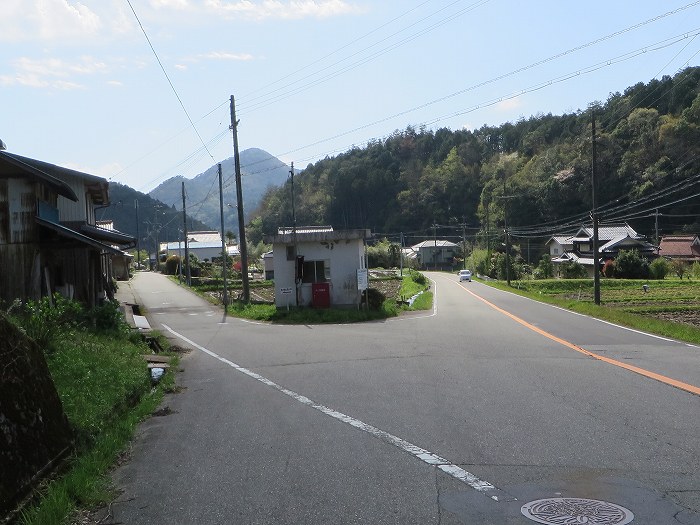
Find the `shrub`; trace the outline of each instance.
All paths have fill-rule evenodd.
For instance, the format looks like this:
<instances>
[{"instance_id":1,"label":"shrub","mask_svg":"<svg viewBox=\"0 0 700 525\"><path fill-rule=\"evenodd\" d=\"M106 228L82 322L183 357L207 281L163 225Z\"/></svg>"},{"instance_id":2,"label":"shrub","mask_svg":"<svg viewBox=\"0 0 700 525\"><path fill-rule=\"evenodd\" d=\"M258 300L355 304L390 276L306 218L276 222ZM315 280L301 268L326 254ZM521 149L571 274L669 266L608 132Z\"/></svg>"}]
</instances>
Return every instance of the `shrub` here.
<instances>
[{"instance_id":1,"label":"shrub","mask_svg":"<svg viewBox=\"0 0 700 525\"><path fill-rule=\"evenodd\" d=\"M562 265L561 269L562 273L562 277L566 279L575 279L586 278L588 275L586 270L584 266L577 262L572 261Z\"/></svg>"},{"instance_id":2,"label":"shrub","mask_svg":"<svg viewBox=\"0 0 700 525\"><path fill-rule=\"evenodd\" d=\"M370 288L363 291L362 298L363 303L368 304L369 310L378 310L382 309L383 304L386 300L386 296L379 290L374 288Z\"/></svg>"},{"instance_id":3,"label":"shrub","mask_svg":"<svg viewBox=\"0 0 700 525\"><path fill-rule=\"evenodd\" d=\"M165 264L165 273L168 275L174 275L178 273L180 262L180 257L177 255L171 255L166 259Z\"/></svg>"},{"instance_id":4,"label":"shrub","mask_svg":"<svg viewBox=\"0 0 700 525\"><path fill-rule=\"evenodd\" d=\"M536 279L548 279L554 277L554 269L553 264L551 261L551 257L547 254L543 254L537 266L533 272L533 277Z\"/></svg>"},{"instance_id":5,"label":"shrub","mask_svg":"<svg viewBox=\"0 0 700 525\"><path fill-rule=\"evenodd\" d=\"M621 250L618 255L615 261L615 277L619 278L634 279L649 278L649 265L647 260L641 257L637 250Z\"/></svg>"},{"instance_id":6,"label":"shrub","mask_svg":"<svg viewBox=\"0 0 700 525\"><path fill-rule=\"evenodd\" d=\"M683 277L688 270L688 264L684 261L675 259L671 261L670 265L673 271L678 277L679 279L683 279Z\"/></svg>"},{"instance_id":7,"label":"shrub","mask_svg":"<svg viewBox=\"0 0 700 525\"><path fill-rule=\"evenodd\" d=\"M416 271L411 271L411 279L415 282L420 285L425 286L427 283L426 277L421 273Z\"/></svg>"},{"instance_id":8,"label":"shrub","mask_svg":"<svg viewBox=\"0 0 700 525\"><path fill-rule=\"evenodd\" d=\"M649 274L652 279L662 280L667 276L670 271L670 265L666 259L660 257L655 259L650 263L649 268Z\"/></svg>"},{"instance_id":9,"label":"shrub","mask_svg":"<svg viewBox=\"0 0 700 525\"><path fill-rule=\"evenodd\" d=\"M613 278L615 275L615 264L613 260L607 260L604 264L602 271L603 275L608 278Z\"/></svg>"},{"instance_id":10,"label":"shrub","mask_svg":"<svg viewBox=\"0 0 700 525\"><path fill-rule=\"evenodd\" d=\"M700 262L695 261L692 265L690 269L690 272L693 277L697 279L700 278Z\"/></svg>"}]
</instances>

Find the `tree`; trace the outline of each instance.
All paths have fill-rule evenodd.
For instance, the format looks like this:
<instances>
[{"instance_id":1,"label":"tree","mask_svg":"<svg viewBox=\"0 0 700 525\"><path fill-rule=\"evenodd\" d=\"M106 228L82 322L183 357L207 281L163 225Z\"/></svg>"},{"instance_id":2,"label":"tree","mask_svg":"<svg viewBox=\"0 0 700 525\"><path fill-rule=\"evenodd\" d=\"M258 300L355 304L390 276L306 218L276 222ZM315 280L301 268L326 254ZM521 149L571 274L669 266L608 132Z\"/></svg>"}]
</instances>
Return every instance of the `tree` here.
<instances>
[{"instance_id":1,"label":"tree","mask_svg":"<svg viewBox=\"0 0 700 525\"><path fill-rule=\"evenodd\" d=\"M236 236L233 231L229 230L225 231L226 244L231 245L236 241Z\"/></svg>"},{"instance_id":2,"label":"tree","mask_svg":"<svg viewBox=\"0 0 700 525\"><path fill-rule=\"evenodd\" d=\"M688 264L684 261L676 259L673 259L670 264L673 271L678 277L679 279L683 279L683 275L684 276L688 269Z\"/></svg>"},{"instance_id":3,"label":"tree","mask_svg":"<svg viewBox=\"0 0 700 525\"><path fill-rule=\"evenodd\" d=\"M551 261L551 257L547 254L543 254L538 264L533 273L534 279L546 279L553 278L554 274L554 267Z\"/></svg>"},{"instance_id":4,"label":"tree","mask_svg":"<svg viewBox=\"0 0 700 525\"><path fill-rule=\"evenodd\" d=\"M647 260L641 257L637 250L621 250L615 260L615 277L619 278L634 279L649 278L649 265Z\"/></svg>"}]
</instances>

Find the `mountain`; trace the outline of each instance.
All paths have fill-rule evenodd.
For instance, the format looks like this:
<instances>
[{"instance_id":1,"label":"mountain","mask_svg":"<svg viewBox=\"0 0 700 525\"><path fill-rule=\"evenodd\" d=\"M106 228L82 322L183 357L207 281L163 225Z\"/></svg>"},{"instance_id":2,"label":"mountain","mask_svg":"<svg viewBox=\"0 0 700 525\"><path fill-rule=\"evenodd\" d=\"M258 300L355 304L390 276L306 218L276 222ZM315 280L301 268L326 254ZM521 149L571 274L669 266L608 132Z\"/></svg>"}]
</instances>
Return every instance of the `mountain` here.
<instances>
[{"instance_id":1,"label":"mountain","mask_svg":"<svg viewBox=\"0 0 700 525\"><path fill-rule=\"evenodd\" d=\"M141 250L147 250L153 252L156 241L176 240L183 225L182 213L162 202L122 184L110 182L109 187L111 205L96 210L96 217L97 221L113 219L115 228L120 231L136 237L138 229ZM215 229L200 221L188 216L188 231ZM137 214L135 202L138 201L138 214Z\"/></svg>"},{"instance_id":2,"label":"mountain","mask_svg":"<svg viewBox=\"0 0 700 525\"><path fill-rule=\"evenodd\" d=\"M469 243L489 249L502 246L507 225L510 240L535 254L552 235L576 230L581 224L590 223L592 144L591 110L559 115L543 114L473 130L431 130L408 128L389 137L312 164L294 181L296 224L330 225L337 229L368 228L382 236L412 244L437 236L459 242L466 233ZM597 206L601 223L627 222L637 231L651 238L665 234L700 231L700 205L697 194L700 183L700 67L690 67L674 75L636 84L609 96L608 101L595 103L596 139ZM246 230L251 242L292 223L290 191L285 187L268 193Z\"/></svg>"},{"instance_id":3,"label":"mountain","mask_svg":"<svg viewBox=\"0 0 700 525\"><path fill-rule=\"evenodd\" d=\"M180 176L167 179L148 194L152 197L180 210L182 206L181 182L185 182L187 212L195 218L213 226L218 230L220 223L220 212L218 178L218 167L215 165L191 179ZM258 207L266 190L270 187L279 187L285 182L289 174L289 167L278 159L261 149L251 148L240 152L243 205L246 221ZM234 159L231 157L221 162L222 167L225 215L225 230L238 231L237 215L235 208L237 202L234 172Z\"/></svg>"}]
</instances>

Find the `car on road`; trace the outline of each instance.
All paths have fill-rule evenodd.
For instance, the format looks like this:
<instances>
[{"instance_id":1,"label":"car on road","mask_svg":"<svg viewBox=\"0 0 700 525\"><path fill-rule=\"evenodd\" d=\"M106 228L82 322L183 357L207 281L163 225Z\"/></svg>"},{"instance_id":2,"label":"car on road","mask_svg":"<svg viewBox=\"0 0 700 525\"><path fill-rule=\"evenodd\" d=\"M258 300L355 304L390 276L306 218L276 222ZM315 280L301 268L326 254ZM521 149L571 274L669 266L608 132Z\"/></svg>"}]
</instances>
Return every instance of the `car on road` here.
<instances>
[{"instance_id":1,"label":"car on road","mask_svg":"<svg viewBox=\"0 0 700 525\"><path fill-rule=\"evenodd\" d=\"M460 282L465 280L471 282L472 278L472 274L470 270L464 269L466 270L460 270L459 275L459 280Z\"/></svg>"}]
</instances>

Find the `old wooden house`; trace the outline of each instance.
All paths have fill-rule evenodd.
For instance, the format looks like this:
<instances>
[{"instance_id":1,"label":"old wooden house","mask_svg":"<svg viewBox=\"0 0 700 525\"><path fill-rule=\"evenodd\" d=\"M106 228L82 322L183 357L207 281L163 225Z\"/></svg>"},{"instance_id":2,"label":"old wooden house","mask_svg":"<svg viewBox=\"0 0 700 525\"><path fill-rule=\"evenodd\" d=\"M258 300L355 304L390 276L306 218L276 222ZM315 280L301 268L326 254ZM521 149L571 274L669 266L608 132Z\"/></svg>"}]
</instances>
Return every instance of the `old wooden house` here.
<instances>
[{"instance_id":1,"label":"old wooden house","mask_svg":"<svg viewBox=\"0 0 700 525\"><path fill-rule=\"evenodd\" d=\"M25 301L59 293L92 307L112 294L111 257L134 245L134 238L117 231L97 227L95 219L95 209L109 204L108 183L106 179L0 150L0 301L9 302L18 299Z\"/></svg>"}]
</instances>

